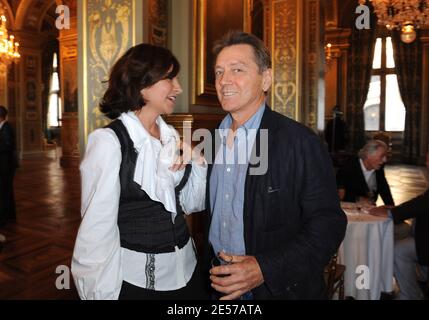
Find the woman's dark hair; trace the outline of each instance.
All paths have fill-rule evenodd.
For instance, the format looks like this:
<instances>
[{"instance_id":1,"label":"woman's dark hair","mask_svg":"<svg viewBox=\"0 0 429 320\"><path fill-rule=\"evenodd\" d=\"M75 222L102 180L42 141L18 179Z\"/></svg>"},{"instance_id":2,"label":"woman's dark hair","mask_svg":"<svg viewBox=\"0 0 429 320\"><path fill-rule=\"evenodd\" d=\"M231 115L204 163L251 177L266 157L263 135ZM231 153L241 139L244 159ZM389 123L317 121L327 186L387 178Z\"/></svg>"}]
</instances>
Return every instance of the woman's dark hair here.
<instances>
[{"instance_id":1,"label":"woman's dark hair","mask_svg":"<svg viewBox=\"0 0 429 320\"><path fill-rule=\"evenodd\" d=\"M99 105L101 112L111 119L117 118L121 113L140 109L146 104L141 95L141 90L151 86L159 81L167 78L172 79L179 73L180 65L178 61L168 49L161 47L148 44L140 44L129 49L112 67L108 82L108 87Z\"/></svg>"}]
</instances>

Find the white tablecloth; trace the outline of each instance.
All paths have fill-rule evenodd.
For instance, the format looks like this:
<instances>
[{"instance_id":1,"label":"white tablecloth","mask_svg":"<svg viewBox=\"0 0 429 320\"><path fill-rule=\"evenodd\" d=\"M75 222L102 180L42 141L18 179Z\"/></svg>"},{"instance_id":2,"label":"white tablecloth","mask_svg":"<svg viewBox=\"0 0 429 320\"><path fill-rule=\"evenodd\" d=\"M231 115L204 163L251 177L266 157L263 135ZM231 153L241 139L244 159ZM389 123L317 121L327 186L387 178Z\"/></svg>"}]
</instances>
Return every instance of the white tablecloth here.
<instances>
[{"instance_id":1,"label":"white tablecloth","mask_svg":"<svg viewBox=\"0 0 429 320\"><path fill-rule=\"evenodd\" d=\"M350 296L362 300L376 300L380 298L381 292L391 292L393 287L393 262L394 258L393 223L391 219L372 216L357 209L350 204L342 204L342 208L346 212L348 220L348 224L345 238L339 249L338 256L338 262L346 266L345 275L345 296Z\"/></svg>"}]
</instances>

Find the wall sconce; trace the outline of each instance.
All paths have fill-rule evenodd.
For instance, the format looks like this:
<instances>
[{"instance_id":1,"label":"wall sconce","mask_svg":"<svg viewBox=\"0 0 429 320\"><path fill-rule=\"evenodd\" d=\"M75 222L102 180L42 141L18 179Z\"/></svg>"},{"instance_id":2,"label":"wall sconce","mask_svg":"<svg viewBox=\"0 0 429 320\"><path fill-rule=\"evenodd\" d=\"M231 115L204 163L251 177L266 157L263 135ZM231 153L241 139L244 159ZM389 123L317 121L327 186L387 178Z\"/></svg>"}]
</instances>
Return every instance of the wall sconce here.
<instances>
[{"instance_id":1,"label":"wall sconce","mask_svg":"<svg viewBox=\"0 0 429 320\"><path fill-rule=\"evenodd\" d=\"M332 64L333 58L332 49L332 45L331 43L327 43L325 47L325 62L327 69L328 70L329 70Z\"/></svg>"}]
</instances>

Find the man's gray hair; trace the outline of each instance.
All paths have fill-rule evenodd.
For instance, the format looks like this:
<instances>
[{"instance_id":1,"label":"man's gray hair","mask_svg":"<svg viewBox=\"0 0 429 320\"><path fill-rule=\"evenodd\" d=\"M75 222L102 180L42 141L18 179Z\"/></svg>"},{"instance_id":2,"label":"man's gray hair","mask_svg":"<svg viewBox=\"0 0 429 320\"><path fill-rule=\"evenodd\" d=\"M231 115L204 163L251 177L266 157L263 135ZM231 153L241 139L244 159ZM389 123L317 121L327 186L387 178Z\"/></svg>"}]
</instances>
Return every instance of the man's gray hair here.
<instances>
[{"instance_id":1,"label":"man's gray hair","mask_svg":"<svg viewBox=\"0 0 429 320\"><path fill-rule=\"evenodd\" d=\"M271 68L271 56L268 48L264 45L263 41L256 36L255 35L239 31L231 30L220 39L215 42L213 47L214 61L216 61L217 57L222 50L227 47L234 46L232 45L246 44L252 47L255 58L255 61L259 68L260 74L266 70Z\"/></svg>"},{"instance_id":2,"label":"man's gray hair","mask_svg":"<svg viewBox=\"0 0 429 320\"><path fill-rule=\"evenodd\" d=\"M366 143L364 147L359 151L358 156L363 160L364 160L369 156L373 155L379 148L383 148L386 150L388 150L388 146L383 141L379 140L370 140L370 141Z\"/></svg>"}]
</instances>

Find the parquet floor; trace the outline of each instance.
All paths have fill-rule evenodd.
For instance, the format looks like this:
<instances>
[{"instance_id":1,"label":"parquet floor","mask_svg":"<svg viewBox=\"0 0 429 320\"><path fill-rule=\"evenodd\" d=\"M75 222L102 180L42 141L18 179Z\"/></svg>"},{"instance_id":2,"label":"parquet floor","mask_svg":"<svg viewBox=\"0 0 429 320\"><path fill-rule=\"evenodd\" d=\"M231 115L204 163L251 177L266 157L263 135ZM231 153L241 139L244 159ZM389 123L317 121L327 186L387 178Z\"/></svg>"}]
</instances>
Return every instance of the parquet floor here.
<instances>
[{"instance_id":1,"label":"parquet floor","mask_svg":"<svg viewBox=\"0 0 429 320\"><path fill-rule=\"evenodd\" d=\"M78 297L70 277L70 290L57 290L56 281L60 274L56 274L56 267L63 265L69 267L71 259L75 238L80 221L80 181L78 169L62 169L52 152L43 157L23 160L15 178L15 194L17 206L17 221L0 229L0 233L6 236L7 240L0 255L0 299L74 299Z\"/></svg>"},{"instance_id":2,"label":"parquet floor","mask_svg":"<svg viewBox=\"0 0 429 320\"><path fill-rule=\"evenodd\" d=\"M404 165L390 165L385 168L386 179L387 179L396 205L397 205L409 200L422 193L428 188L429 184L429 175L427 170L423 167L419 167Z\"/></svg>"},{"instance_id":3,"label":"parquet floor","mask_svg":"<svg viewBox=\"0 0 429 320\"><path fill-rule=\"evenodd\" d=\"M56 285L57 278L56 267L61 266L70 266L74 242L80 221L80 181L78 169L64 169L59 166L59 161L52 152L43 157L23 160L15 180L15 190L17 206L17 221L0 229L0 233L8 238L0 257L0 299L78 299L71 277L69 290L57 290ZM405 201L424 191L429 186L427 173L423 167L401 166L386 166L386 175L391 186L393 195L397 204Z\"/></svg>"}]
</instances>

